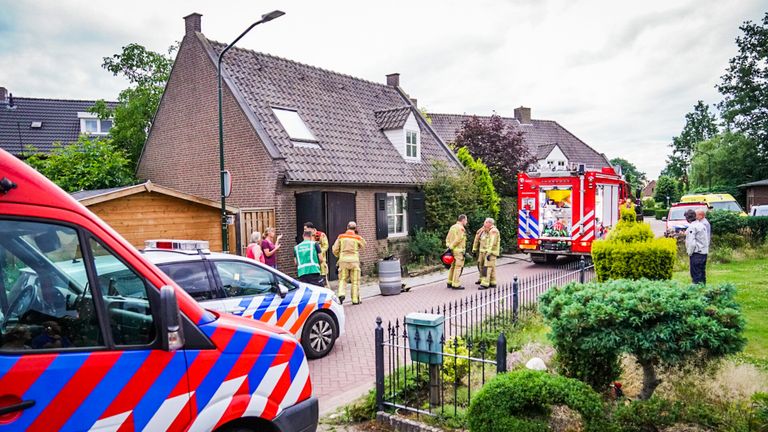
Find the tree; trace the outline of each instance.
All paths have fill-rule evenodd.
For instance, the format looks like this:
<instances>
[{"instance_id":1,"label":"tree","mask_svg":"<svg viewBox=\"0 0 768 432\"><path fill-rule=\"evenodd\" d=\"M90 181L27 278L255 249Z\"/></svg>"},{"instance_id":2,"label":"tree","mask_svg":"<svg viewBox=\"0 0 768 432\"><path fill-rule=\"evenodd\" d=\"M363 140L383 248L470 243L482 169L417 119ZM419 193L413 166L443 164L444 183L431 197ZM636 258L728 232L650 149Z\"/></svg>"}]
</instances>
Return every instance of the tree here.
<instances>
[{"instance_id":1,"label":"tree","mask_svg":"<svg viewBox=\"0 0 768 432\"><path fill-rule=\"evenodd\" d=\"M610 160L611 165L620 165L624 175L631 188L631 193L634 194L637 190L642 188L647 180L645 173L640 171L634 164L622 158L615 158Z\"/></svg>"},{"instance_id":2,"label":"tree","mask_svg":"<svg viewBox=\"0 0 768 432\"><path fill-rule=\"evenodd\" d=\"M764 164L768 161L768 48L768 12L762 20L762 25L748 21L739 27L743 34L737 37L738 54L730 60L726 72L721 78L721 83L716 87L724 98L718 106L727 125L747 136L758 146L758 153Z\"/></svg>"},{"instance_id":3,"label":"tree","mask_svg":"<svg viewBox=\"0 0 768 432\"><path fill-rule=\"evenodd\" d=\"M98 101L91 110L103 118L114 117L114 124L110 132L115 146L125 149L131 163L131 169L135 169L140 154L172 68L173 62L172 55L179 45L170 47L167 54L162 54L148 50L144 47L134 43L123 47L122 52L103 59L102 67L116 76L121 75L129 80L130 86L119 94L118 104L112 111L103 100Z\"/></svg>"},{"instance_id":4,"label":"tree","mask_svg":"<svg viewBox=\"0 0 768 432\"><path fill-rule=\"evenodd\" d=\"M758 154L758 148L752 140L743 134L728 131L711 139L699 143L693 157L691 165L691 185L694 190L735 193L740 196L738 185L752 181L760 180L768 176L765 166Z\"/></svg>"},{"instance_id":5,"label":"tree","mask_svg":"<svg viewBox=\"0 0 768 432\"><path fill-rule=\"evenodd\" d=\"M474 158L482 160L488 167L497 191L503 196L511 196L516 195L516 182L518 172L525 171L529 165L535 161L534 156L530 154L527 145L524 141L523 132L506 127L500 116L494 114L486 122L475 116L465 121L454 142L457 148L466 147Z\"/></svg>"},{"instance_id":6,"label":"tree","mask_svg":"<svg viewBox=\"0 0 768 432\"><path fill-rule=\"evenodd\" d=\"M495 187L488 168L480 159L474 159L466 147L462 147L457 152L457 157L467 170L471 172L474 178L474 182L479 195L478 204L485 212L489 217L497 218L500 210L500 198L496 191Z\"/></svg>"},{"instance_id":7,"label":"tree","mask_svg":"<svg viewBox=\"0 0 768 432\"><path fill-rule=\"evenodd\" d=\"M654 199L657 203L661 203L665 207L669 204L676 202L680 199L681 194L678 182L673 178L669 176L660 176L657 181Z\"/></svg>"},{"instance_id":8,"label":"tree","mask_svg":"<svg viewBox=\"0 0 768 432\"><path fill-rule=\"evenodd\" d=\"M431 179L424 185L426 222L426 229L444 236L459 214L474 215L479 210L478 199L479 194L474 181L474 175L468 170L460 170L452 169L441 163L435 163Z\"/></svg>"},{"instance_id":9,"label":"tree","mask_svg":"<svg viewBox=\"0 0 768 432\"><path fill-rule=\"evenodd\" d=\"M109 188L128 185L135 181L130 166L130 162L123 150L117 148L107 139L93 139L82 135L77 142L67 145L55 142L53 149L49 154L39 153L32 153L24 160L31 166L47 177L63 189L68 192ZM30 148L30 152L34 152L34 148Z\"/></svg>"},{"instance_id":10,"label":"tree","mask_svg":"<svg viewBox=\"0 0 768 432\"><path fill-rule=\"evenodd\" d=\"M615 374L616 370L594 361L595 358L607 359L608 366L624 354L631 354L643 369L643 385L639 398L648 400L661 382L657 374L659 368L703 367L711 360L741 351L746 342L743 336L744 322L734 298L735 286L728 284L713 286L694 285L686 286L674 281L615 280L609 282L584 284L572 283L560 288L552 288L541 297L540 309L551 328L551 333L559 358L576 370L587 369L593 374Z\"/></svg>"},{"instance_id":11,"label":"tree","mask_svg":"<svg viewBox=\"0 0 768 432\"><path fill-rule=\"evenodd\" d=\"M686 191L689 187L689 181L690 165L697 143L712 138L718 133L718 129L715 116L709 112L709 106L704 104L700 99L694 107L693 111L685 115L686 122L680 135L674 137L670 145L672 152L667 161L667 166L664 173L674 177L682 183L682 188Z\"/></svg>"}]
</instances>

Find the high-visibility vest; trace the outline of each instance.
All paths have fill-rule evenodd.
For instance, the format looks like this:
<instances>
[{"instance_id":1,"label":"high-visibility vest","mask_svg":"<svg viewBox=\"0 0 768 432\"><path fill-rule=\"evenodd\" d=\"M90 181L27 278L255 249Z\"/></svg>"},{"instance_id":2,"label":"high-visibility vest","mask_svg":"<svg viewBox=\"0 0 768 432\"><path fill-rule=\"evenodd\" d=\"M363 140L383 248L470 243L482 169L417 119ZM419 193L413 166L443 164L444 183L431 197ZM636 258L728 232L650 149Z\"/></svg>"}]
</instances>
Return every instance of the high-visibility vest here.
<instances>
[{"instance_id":1,"label":"high-visibility vest","mask_svg":"<svg viewBox=\"0 0 768 432\"><path fill-rule=\"evenodd\" d=\"M320 274L320 267L318 255L315 247L316 243L312 241L305 240L294 247L294 251L297 262L297 272L299 277L308 274Z\"/></svg>"}]
</instances>

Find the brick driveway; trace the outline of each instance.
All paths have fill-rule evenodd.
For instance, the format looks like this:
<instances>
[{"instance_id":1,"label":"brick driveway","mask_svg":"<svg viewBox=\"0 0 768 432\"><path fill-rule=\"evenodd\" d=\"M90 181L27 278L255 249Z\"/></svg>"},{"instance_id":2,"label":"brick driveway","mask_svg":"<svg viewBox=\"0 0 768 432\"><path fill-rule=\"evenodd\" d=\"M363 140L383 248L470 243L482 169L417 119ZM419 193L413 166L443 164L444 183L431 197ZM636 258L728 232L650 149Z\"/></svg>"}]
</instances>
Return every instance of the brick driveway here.
<instances>
[{"instance_id":1,"label":"brick driveway","mask_svg":"<svg viewBox=\"0 0 768 432\"><path fill-rule=\"evenodd\" d=\"M478 292L474 283L477 279L477 270L467 269L462 277L462 283L467 289L462 291L446 289L445 277L438 282L414 288L409 292L387 297L380 296L364 299L362 305L352 306L345 302L346 322L346 334L338 340L332 352L324 358L310 361L310 370L315 396L319 397L321 414L328 413L366 393L373 387L375 378L374 343L375 318L380 315L385 322L400 318L409 313L457 299ZM497 268L497 278L500 283L511 281L514 275L522 277L546 271L552 266L535 265L525 261L513 261Z\"/></svg>"}]
</instances>

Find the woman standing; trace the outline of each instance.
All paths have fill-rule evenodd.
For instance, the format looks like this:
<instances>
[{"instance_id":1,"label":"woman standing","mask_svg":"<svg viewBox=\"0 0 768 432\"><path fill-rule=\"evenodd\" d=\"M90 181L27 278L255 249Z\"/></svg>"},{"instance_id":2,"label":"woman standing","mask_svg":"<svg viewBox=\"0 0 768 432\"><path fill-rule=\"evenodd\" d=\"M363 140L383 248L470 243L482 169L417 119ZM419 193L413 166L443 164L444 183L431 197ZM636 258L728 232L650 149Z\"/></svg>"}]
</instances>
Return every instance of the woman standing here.
<instances>
[{"instance_id":1,"label":"woman standing","mask_svg":"<svg viewBox=\"0 0 768 432\"><path fill-rule=\"evenodd\" d=\"M246 252L246 257L258 261L263 264L265 263L265 255L263 251L261 246L262 240L261 232L255 231L251 235L251 242L248 246Z\"/></svg>"},{"instance_id":2,"label":"woman standing","mask_svg":"<svg viewBox=\"0 0 768 432\"><path fill-rule=\"evenodd\" d=\"M277 252L281 246L280 241L283 235L276 236L275 229L271 227L265 230L263 239L261 245L262 250L265 256L265 264L277 269Z\"/></svg>"}]
</instances>

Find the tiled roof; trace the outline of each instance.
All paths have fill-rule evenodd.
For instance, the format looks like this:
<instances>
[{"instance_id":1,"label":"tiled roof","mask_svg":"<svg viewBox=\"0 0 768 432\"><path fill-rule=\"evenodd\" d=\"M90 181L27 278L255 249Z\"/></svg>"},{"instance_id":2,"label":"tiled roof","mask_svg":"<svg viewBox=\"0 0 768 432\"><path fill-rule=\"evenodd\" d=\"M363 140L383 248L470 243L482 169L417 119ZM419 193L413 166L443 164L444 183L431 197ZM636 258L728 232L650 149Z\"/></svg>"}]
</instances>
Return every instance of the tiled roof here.
<instances>
[{"instance_id":1,"label":"tiled roof","mask_svg":"<svg viewBox=\"0 0 768 432\"><path fill-rule=\"evenodd\" d=\"M764 186L768 186L768 179L764 179L766 180L762 180L748 183L737 186L739 187L749 187Z\"/></svg>"},{"instance_id":2,"label":"tiled roof","mask_svg":"<svg viewBox=\"0 0 768 432\"><path fill-rule=\"evenodd\" d=\"M523 136L532 154L536 155L538 159L544 159L557 144L570 162L585 164L589 168L600 168L611 165L606 157L589 146L556 122L549 120L531 120L531 124L521 124L516 118L501 117L507 127L525 132ZM445 143L450 143L454 141L459 131L463 126L463 122L470 119L472 115L438 114L427 114L432 120L432 126ZM488 120L490 116L477 116L482 120Z\"/></svg>"},{"instance_id":3,"label":"tiled roof","mask_svg":"<svg viewBox=\"0 0 768 432\"><path fill-rule=\"evenodd\" d=\"M6 104L0 105L0 148L18 156L29 146L34 146L38 151L47 152L51 150L53 142L60 142L66 144L77 141L80 131L80 123L77 112L85 112L94 105L96 101L48 99L13 97L14 108L9 109ZM41 128L31 128L32 122L42 122ZM108 106L115 106L111 101Z\"/></svg>"},{"instance_id":4,"label":"tiled roof","mask_svg":"<svg viewBox=\"0 0 768 432\"><path fill-rule=\"evenodd\" d=\"M247 109L251 109L260 126L285 160L286 183L396 184L411 185L423 184L431 175L433 161L443 161L458 167L459 163L451 152L429 128L415 108L411 107L407 97L394 87L368 81L269 55L234 47L225 55L224 68L227 78L241 94ZM389 110L398 111L397 121L409 111L413 112L421 128L421 163L406 162L382 131L376 113ZM294 145L272 111L271 106L296 110L317 139L318 148ZM225 45L201 37L201 41L209 50L212 60Z\"/></svg>"},{"instance_id":5,"label":"tiled roof","mask_svg":"<svg viewBox=\"0 0 768 432\"><path fill-rule=\"evenodd\" d=\"M410 107L405 106L403 107L390 109L375 112L376 120L381 130L387 130L403 128L411 111Z\"/></svg>"}]
</instances>

